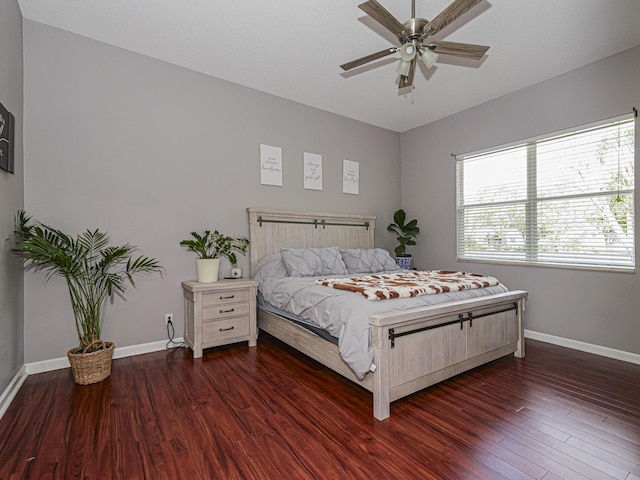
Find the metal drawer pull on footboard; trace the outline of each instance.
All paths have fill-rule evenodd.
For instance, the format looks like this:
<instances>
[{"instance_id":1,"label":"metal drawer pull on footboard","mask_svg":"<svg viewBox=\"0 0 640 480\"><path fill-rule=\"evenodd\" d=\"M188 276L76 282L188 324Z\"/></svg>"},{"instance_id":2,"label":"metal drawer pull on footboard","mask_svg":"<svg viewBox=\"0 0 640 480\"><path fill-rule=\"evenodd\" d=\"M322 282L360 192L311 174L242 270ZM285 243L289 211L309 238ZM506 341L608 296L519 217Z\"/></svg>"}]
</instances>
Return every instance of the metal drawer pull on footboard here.
<instances>
[{"instance_id":1,"label":"metal drawer pull on footboard","mask_svg":"<svg viewBox=\"0 0 640 480\"><path fill-rule=\"evenodd\" d=\"M461 331L465 321L468 321L471 327L474 319L485 317L497 314L515 310L517 315L518 307L517 302L513 302L513 306L500 310L477 315L473 315L473 312L467 312L467 318L464 318L464 314L459 314L458 319L436 325L429 326L403 332L396 333L394 328L389 329L389 339L391 342L391 348L395 348L395 339L401 337L413 334L447 326L459 323Z\"/></svg>"}]
</instances>

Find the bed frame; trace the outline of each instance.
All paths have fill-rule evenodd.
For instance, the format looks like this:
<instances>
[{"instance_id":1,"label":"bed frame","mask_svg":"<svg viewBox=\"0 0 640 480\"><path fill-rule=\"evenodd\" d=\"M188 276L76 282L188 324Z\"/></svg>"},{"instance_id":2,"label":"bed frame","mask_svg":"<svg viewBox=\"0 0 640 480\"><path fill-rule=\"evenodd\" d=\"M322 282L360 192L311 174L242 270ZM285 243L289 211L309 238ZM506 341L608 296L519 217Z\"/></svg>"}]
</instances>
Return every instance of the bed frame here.
<instances>
[{"instance_id":1,"label":"bed frame","mask_svg":"<svg viewBox=\"0 0 640 480\"><path fill-rule=\"evenodd\" d=\"M524 291L510 291L505 293L385 314L372 315L369 320L375 357L375 369L360 381L340 356L337 346L274 314L258 310L258 327L373 393L373 416L382 421L390 416L390 403L460 373L511 353L520 358L525 355L523 327L525 304L528 293ZM248 208L251 272L253 276L258 262L264 256L279 252L281 248L315 248L338 246L342 248L374 248L375 217L367 215L307 212L253 208Z\"/></svg>"}]
</instances>

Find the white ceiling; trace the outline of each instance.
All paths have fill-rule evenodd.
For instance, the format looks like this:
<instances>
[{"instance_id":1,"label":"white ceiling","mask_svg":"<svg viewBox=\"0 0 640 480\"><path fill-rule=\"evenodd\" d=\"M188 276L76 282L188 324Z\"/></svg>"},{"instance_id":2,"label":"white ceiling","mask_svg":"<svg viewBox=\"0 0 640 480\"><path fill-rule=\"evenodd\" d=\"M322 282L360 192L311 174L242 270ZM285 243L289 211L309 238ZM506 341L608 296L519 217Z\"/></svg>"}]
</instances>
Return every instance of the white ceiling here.
<instances>
[{"instance_id":1,"label":"white ceiling","mask_svg":"<svg viewBox=\"0 0 640 480\"><path fill-rule=\"evenodd\" d=\"M442 56L433 68L416 71L413 91L399 96L395 71L397 54L345 73L338 65L394 45L395 39L357 7L363 0L18 0L24 17L248 87L399 132L406 131L582 66L640 44L640 0L485 0L432 38L491 46L483 61L475 61ZM416 16L433 19L452 0L416 0ZM381 4L403 23L411 17L411 0L379 0Z\"/></svg>"}]
</instances>

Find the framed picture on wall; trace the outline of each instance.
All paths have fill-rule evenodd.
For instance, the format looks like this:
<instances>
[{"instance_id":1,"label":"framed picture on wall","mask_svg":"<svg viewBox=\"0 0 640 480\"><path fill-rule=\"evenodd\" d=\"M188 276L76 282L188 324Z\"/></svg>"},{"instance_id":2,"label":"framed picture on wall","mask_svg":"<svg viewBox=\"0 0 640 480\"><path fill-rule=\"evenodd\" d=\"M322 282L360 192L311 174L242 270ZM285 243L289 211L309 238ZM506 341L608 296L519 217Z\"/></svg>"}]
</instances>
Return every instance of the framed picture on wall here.
<instances>
[{"instance_id":1,"label":"framed picture on wall","mask_svg":"<svg viewBox=\"0 0 640 480\"><path fill-rule=\"evenodd\" d=\"M359 193L359 162L356 162L345 159L343 159L343 193L358 195Z\"/></svg>"},{"instance_id":2,"label":"framed picture on wall","mask_svg":"<svg viewBox=\"0 0 640 480\"><path fill-rule=\"evenodd\" d=\"M303 165L304 173L304 189L323 190L322 167L322 155L304 152L303 157L304 167Z\"/></svg>"},{"instance_id":3,"label":"framed picture on wall","mask_svg":"<svg viewBox=\"0 0 640 480\"><path fill-rule=\"evenodd\" d=\"M14 142L15 118L0 102L0 168L13 174L14 168L14 158L13 156Z\"/></svg>"},{"instance_id":4,"label":"framed picture on wall","mask_svg":"<svg viewBox=\"0 0 640 480\"><path fill-rule=\"evenodd\" d=\"M268 145L260 144L260 152L261 184L266 185L283 186L282 148Z\"/></svg>"}]
</instances>

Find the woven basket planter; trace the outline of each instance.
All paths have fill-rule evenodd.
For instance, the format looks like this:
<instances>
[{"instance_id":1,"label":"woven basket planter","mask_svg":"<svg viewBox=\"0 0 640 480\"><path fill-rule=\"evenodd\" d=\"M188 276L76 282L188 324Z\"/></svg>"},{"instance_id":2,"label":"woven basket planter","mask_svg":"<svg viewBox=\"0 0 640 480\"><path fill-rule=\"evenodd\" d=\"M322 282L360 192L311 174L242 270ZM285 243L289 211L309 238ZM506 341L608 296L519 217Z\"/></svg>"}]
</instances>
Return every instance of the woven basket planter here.
<instances>
[{"instance_id":1,"label":"woven basket planter","mask_svg":"<svg viewBox=\"0 0 640 480\"><path fill-rule=\"evenodd\" d=\"M67 355L70 363L75 383L82 385L87 385L97 383L109 377L111 373L112 358L115 345L111 342L105 342L101 340L93 343L101 343L104 347L96 352L85 353L77 347L68 351Z\"/></svg>"}]
</instances>

